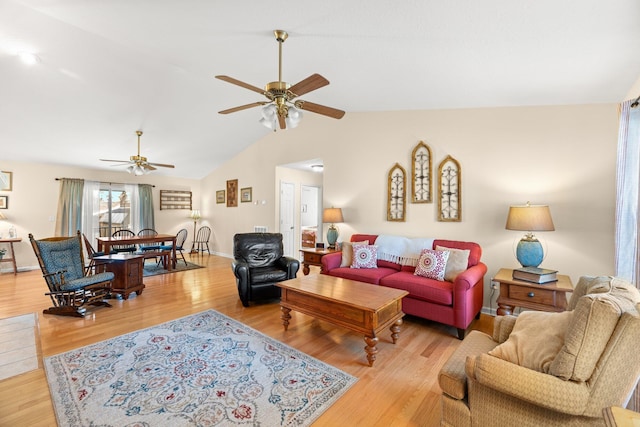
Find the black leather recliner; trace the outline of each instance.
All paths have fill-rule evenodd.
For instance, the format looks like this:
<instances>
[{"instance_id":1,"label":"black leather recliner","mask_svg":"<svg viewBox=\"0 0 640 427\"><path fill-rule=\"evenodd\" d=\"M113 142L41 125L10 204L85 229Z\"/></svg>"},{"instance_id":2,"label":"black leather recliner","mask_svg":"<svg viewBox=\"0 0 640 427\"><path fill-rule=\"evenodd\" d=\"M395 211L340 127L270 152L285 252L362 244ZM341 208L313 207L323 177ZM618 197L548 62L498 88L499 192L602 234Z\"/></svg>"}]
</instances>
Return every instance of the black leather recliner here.
<instances>
[{"instance_id":1,"label":"black leather recliner","mask_svg":"<svg viewBox=\"0 0 640 427\"><path fill-rule=\"evenodd\" d=\"M234 236L234 259L232 267L236 279L239 295L243 306L248 307L250 301L280 297L280 289L275 283L295 278L300 265L299 260L283 255L283 237L281 233L241 233Z\"/></svg>"}]
</instances>

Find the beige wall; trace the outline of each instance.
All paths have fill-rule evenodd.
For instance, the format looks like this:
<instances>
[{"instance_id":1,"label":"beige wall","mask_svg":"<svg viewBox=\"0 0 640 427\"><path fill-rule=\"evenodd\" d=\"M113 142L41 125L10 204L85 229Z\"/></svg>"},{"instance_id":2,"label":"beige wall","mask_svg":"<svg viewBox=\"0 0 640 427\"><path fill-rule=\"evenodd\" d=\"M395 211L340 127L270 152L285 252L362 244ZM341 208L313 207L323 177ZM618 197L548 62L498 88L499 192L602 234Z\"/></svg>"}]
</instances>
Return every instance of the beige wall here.
<instances>
[{"instance_id":1,"label":"beige wall","mask_svg":"<svg viewBox=\"0 0 640 427\"><path fill-rule=\"evenodd\" d=\"M60 182L54 179L59 177L76 178L106 182L129 183L142 183L155 185L153 192L154 200L156 229L160 232L174 234L181 228L189 230L188 249L192 238L193 222L188 218L189 210L159 210L159 190L183 190L192 191L194 209L199 207L201 197L200 180L180 179L159 176L153 174L141 177L135 177L125 172L114 172L44 164L38 164L0 160L0 170L13 172L13 190L0 193L9 197L8 209L1 211L8 217L8 221L0 221L0 232L6 238L8 229L11 225L15 226L19 237L23 238L23 242L15 244L17 264L19 269L38 268L37 261L28 240L28 234L31 233L37 238L53 236L55 231L55 221L50 221L56 217ZM4 275L11 268L9 263L2 263L0 267Z\"/></svg>"},{"instance_id":2,"label":"beige wall","mask_svg":"<svg viewBox=\"0 0 640 427\"><path fill-rule=\"evenodd\" d=\"M267 225L271 231L278 231L278 181L294 179L299 200L299 184L315 185L318 175L288 175L277 166L309 159L322 159L324 163L323 190L324 206L342 207L346 223L340 225L340 241L357 232L422 236L477 241L483 248L483 260L490 268L485 281L485 307L489 308L489 279L502 267L517 267L512 247L522 234L504 229L508 205L528 202L550 204L557 231L537 234L547 242L548 256L542 265L569 275L575 283L582 274L614 274L615 169L617 138L617 104L596 105L365 113L349 113L339 122L307 112L300 127L290 131L270 133L202 180L186 180L150 175L137 179L128 174L0 160L0 170L14 171L14 190L0 194L9 196L9 209L4 211L25 241L16 246L20 268L35 266L37 262L25 238L30 231L37 236L53 236L54 224L47 219L55 215L59 184L54 177L72 177L115 182L142 182L156 185L154 196L158 204L160 189L191 190L194 196L194 208L200 208L204 218L198 223L212 226L211 250L226 257L232 255L232 238L235 233L252 231L254 225ZM421 139L432 148L435 168L448 154L457 159L462 167L462 221L458 223L437 222L437 204L407 204L407 222L386 222L387 172L396 161L409 171L411 150ZM240 203L234 209L215 202L215 191L225 188L227 179L239 179L239 188L252 187L254 203ZM189 231L188 249L194 228L187 211L158 211L155 218L159 231L173 233L185 226ZM9 225L0 223L4 234ZM495 308L495 295L490 303Z\"/></svg>"},{"instance_id":3,"label":"beige wall","mask_svg":"<svg viewBox=\"0 0 640 427\"><path fill-rule=\"evenodd\" d=\"M489 306L489 279L502 267L517 267L513 246L523 233L504 229L509 204L550 204L556 231L537 235L546 241L548 256L541 266L556 269L577 281L582 274L614 274L615 170L617 138L617 106L613 104L593 105L363 113L348 113L340 122L307 113L299 127L291 131L270 133L203 180L203 195L210 195L223 188L226 179L240 178L240 186L254 186L254 198L266 200L266 205L256 207L242 206L230 208L203 200L203 206L215 230L216 250L223 255L232 254L232 234L253 230L253 225L267 225L277 231L277 192L276 165L322 157L325 166L323 192L325 206L342 207L346 223L341 225L341 241L355 232L395 234L414 237L421 236L476 241L483 246L483 260L490 268L486 278L485 307ZM437 222L437 204L407 204L407 221L402 223L386 221L387 173L396 161L409 171L411 151L421 139L431 147L434 159L434 169L448 154L458 160L462 169L462 221L458 223Z\"/></svg>"}]
</instances>

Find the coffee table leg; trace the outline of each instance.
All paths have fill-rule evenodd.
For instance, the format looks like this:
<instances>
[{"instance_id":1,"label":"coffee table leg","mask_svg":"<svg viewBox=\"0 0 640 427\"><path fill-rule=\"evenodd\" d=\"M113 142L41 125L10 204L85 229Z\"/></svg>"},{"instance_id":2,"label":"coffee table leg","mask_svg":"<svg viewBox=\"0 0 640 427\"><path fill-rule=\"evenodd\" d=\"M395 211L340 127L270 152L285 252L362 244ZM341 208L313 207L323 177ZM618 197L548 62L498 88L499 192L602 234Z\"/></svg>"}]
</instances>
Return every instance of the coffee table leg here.
<instances>
[{"instance_id":1,"label":"coffee table leg","mask_svg":"<svg viewBox=\"0 0 640 427\"><path fill-rule=\"evenodd\" d=\"M400 333L402 323L402 319L398 319L390 328L391 332L391 337L394 344L396 343Z\"/></svg>"},{"instance_id":2,"label":"coffee table leg","mask_svg":"<svg viewBox=\"0 0 640 427\"><path fill-rule=\"evenodd\" d=\"M281 316L282 322L284 326L285 331L289 330L288 329L289 321L291 317L290 313L291 309L283 306L281 306Z\"/></svg>"},{"instance_id":3,"label":"coffee table leg","mask_svg":"<svg viewBox=\"0 0 640 427\"><path fill-rule=\"evenodd\" d=\"M369 366L373 366L373 364L376 359L376 354L379 352L376 346L378 342L378 338L374 335L373 337L365 336L364 339L367 345L366 344L365 350L367 354L367 359L369 363Z\"/></svg>"}]
</instances>

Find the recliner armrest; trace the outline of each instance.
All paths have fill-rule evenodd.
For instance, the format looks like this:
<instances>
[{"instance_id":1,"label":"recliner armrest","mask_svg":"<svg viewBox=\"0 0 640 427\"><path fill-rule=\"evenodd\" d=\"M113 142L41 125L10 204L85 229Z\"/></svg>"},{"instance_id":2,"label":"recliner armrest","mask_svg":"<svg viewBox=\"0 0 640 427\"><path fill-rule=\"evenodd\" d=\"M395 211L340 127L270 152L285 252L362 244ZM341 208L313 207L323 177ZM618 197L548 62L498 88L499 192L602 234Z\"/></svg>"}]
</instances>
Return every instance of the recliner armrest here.
<instances>
[{"instance_id":1,"label":"recliner armrest","mask_svg":"<svg viewBox=\"0 0 640 427\"><path fill-rule=\"evenodd\" d=\"M278 264L280 268L287 271L287 277L291 279L291 278L295 278L299 269L300 264L299 260L292 257L283 256L277 260L277 264Z\"/></svg>"},{"instance_id":2,"label":"recliner armrest","mask_svg":"<svg viewBox=\"0 0 640 427\"><path fill-rule=\"evenodd\" d=\"M554 376L519 366L488 354L482 354L476 357L468 357L465 368L468 380L474 380L487 387L508 395L550 410L573 415L584 415L590 396L590 390L587 384L570 381L565 381Z\"/></svg>"},{"instance_id":3,"label":"recliner armrest","mask_svg":"<svg viewBox=\"0 0 640 427\"><path fill-rule=\"evenodd\" d=\"M235 277L244 283L248 283L250 278L250 270L249 265L245 262L237 260L232 261L232 269L234 273Z\"/></svg>"}]
</instances>

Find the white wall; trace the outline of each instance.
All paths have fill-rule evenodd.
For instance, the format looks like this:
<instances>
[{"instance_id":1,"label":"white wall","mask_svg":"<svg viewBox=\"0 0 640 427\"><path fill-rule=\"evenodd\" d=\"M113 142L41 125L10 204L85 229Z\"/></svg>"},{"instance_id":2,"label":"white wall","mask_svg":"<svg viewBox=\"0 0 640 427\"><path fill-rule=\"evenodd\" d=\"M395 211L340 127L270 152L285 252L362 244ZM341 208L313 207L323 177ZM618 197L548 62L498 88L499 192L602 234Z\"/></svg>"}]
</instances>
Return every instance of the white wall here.
<instances>
[{"instance_id":1,"label":"white wall","mask_svg":"<svg viewBox=\"0 0 640 427\"><path fill-rule=\"evenodd\" d=\"M254 194L268 202L265 208L224 208L203 202L203 207L211 213L210 220L219 231L216 236L217 251L222 254L232 254L232 235L256 223L269 223L270 228L276 225L276 166L311 158L322 158L324 163L324 207L342 207L346 223L341 224L341 241L355 232L424 236L474 241L483 246L483 260L488 266L485 295L489 295L489 280L501 267L514 267L518 265L513 253L513 243L523 234L504 229L509 204L550 204L556 232L537 233L548 245L548 256L541 266L555 269L570 276L575 283L582 274L614 274L615 171L618 120L616 104L593 105L360 113L350 113L338 121L308 113L299 127L290 131L270 133L203 180L203 194L211 194L224 187L225 180L240 177L243 184L254 185ZM458 160L462 169L462 222L453 223L437 222L437 204L407 204L406 222L386 222L387 172L398 161L409 172L411 151L421 139L432 148L435 168L448 154Z\"/></svg>"},{"instance_id":2,"label":"white wall","mask_svg":"<svg viewBox=\"0 0 640 427\"><path fill-rule=\"evenodd\" d=\"M13 190L0 193L9 197L8 210L1 210L9 220L0 222L0 231L4 237L8 235L7 230L11 225L15 226L19 237L23 239L20 243L14 244L18 268L23 269L39 268L28 238L30 232L37 238L54 236L55 223L48 219L56 217L60 183L54 178L78 178L106 182L129 183L142 183L155 185L153 191L156 229L161 233L175 234L180 228L187 228L189 234L186 247L190 248L193 231L193 221L188 217L190 210L159 210L159 190L179 190L192 191L193 208L198 210L201 199L200 180L180 179L152 174L139 177L135 177L125 172L114 172L56 165L19 162L0 160L0 170L13 172ZM5 275L7 270L12 268L8 262L0 265Z\"/></svg>"}]
</instances>

